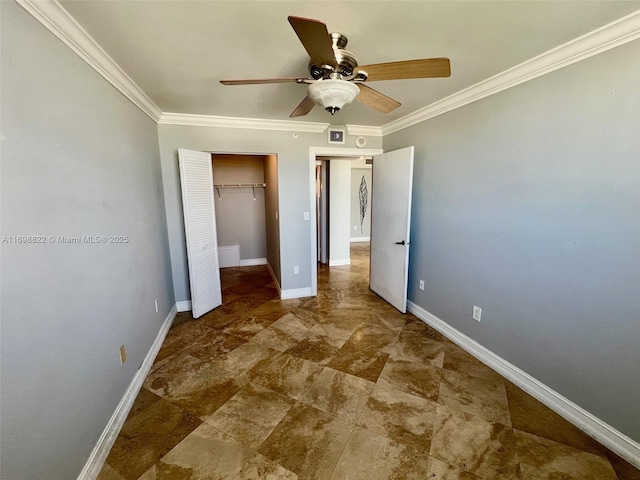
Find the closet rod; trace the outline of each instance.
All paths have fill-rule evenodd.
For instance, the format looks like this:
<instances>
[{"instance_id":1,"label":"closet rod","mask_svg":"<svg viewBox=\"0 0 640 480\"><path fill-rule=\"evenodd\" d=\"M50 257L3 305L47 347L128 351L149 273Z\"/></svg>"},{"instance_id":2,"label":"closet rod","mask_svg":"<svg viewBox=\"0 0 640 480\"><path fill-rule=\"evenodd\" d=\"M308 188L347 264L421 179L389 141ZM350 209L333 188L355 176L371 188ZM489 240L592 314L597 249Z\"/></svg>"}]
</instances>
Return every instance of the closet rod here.
<instances>
[{"instance_id":1,"label":"closet rod","mask_svg":"<svg viewBox=\"0 0 640 480\"><path fill-rule=\"evenodd\" d=\"M232 188L253 187L261 187L266 188L266 183L239 183L237 184L214 184L215 189L216 188Z\"/></svg>"}]
</instances>

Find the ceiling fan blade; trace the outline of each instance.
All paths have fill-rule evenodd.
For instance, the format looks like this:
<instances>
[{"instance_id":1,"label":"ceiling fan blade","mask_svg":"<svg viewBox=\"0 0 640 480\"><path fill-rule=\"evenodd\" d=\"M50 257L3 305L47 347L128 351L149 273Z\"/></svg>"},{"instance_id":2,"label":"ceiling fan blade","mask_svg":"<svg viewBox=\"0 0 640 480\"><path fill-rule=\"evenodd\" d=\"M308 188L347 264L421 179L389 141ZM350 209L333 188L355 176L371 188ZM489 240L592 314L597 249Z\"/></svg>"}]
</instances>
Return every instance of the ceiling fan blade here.
<instances>
[{"instance_id":1,"label":"ceiling fan blade","mask_svg":"<svg viewBox=\"0 0 640 480\"><path fill-rule=\"evenodd\" d=\"M362 70L368 74L367 81L373 81L403 79L422 78L447 77L451 75L450 66L450 62L448 58L432 58L426 59L392 62L359 66L355 70L354 74Z\"/></svg>"},{"instance_id":2,"label":"ceiling fan blade","mask_svg":"<svg viewBox=\"0 0 640 480\"><path fill-rule=\"evenodd\" d=\"M315 105L312 99L307 96L296 108L289 116L291 118L302 116L306 115L312 110Z\"/></svg>"},{"instance_id":3,"label":"ceiling fan blade","mask_svg":"<svg viewBox=\"0 0 640 480\"><path fill-rule=\"evenodd\" d=\"M388 113L401 106L401 103L362 83L356 83L360 90L360 94L357 98L358 101L368 106L373 108L382 113Z\"/></svg>"},{"instance_id":4,"label":"ceiling fan blade","mask_svg":"<svg viewBox=\"0 0 640 480\"><path fill-rule=\"evenodd\" d=\"M260 79L252 79L230 80L219 80L224 85L240 85L263 84L288 83L304 83L310 79L303 77L288 77L284 78Z\"/></svg>"},{"instance_id":5,"label":"ceiling fan blade","mask_svg":"<svg viewBox=\"0 0 640 480\"><path fill-rule=\"evenodd\" d=\"M319 66L329 65L335 68L338 66L333 48L333 44L325 23L316 20L293 16L287 18L307 52L314 63Z\"/></svg>"}]
</instances>

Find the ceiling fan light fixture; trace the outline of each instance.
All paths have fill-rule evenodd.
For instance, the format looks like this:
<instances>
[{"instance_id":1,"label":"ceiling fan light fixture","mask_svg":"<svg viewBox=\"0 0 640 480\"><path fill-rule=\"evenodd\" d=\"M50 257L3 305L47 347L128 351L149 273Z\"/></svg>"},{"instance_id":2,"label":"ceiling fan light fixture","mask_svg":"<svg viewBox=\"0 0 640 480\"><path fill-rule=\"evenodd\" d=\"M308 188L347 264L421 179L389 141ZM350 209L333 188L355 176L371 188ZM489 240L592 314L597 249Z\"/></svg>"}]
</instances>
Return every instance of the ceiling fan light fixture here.
<instances>
[{"instance_id":1,"label":"ceiling fan light fixture","mask_svg":"<svg viewBox=\"0 0 640 480\"><path fill-rule=\"evenodd\" d=\"M343 106L352 102L356 99L360 92L358 86L345 80L328 79L326 80L320 80L309 85L307 92L308 97L316 104L320 106L332 114L340 110Z\"/></svg>"}]
</instances>

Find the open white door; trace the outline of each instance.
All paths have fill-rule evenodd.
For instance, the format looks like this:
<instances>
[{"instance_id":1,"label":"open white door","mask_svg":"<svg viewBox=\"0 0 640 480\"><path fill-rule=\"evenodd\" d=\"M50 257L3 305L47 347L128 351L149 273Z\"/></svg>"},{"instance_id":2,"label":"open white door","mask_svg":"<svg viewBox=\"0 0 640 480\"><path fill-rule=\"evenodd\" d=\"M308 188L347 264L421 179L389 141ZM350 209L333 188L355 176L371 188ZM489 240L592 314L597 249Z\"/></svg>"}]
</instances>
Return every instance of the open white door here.
<instances>
[{"instance_id":1,"label":"open white door","mask_svg":"<svg viewBox=\"0 0 640 480\"><path fill-rule=\"evenodd\" d=\"M406 313L411 209L414 151L414 146L374 156L373 163L371 225L370 282L370 288L402 313Z\"/></svg>"},{"instance_id":2,"label":"open white door","mask_svg":"<svg viewBox=\"0 0 640 480\"><path fill-rule=\"evenodd\" d=\"M192 316L197 318L222 304L222 299L219 266L213 187L212 162L210 153L179 149L179 160L187 253L191 294Z\"/></svg>"}]
</instances>

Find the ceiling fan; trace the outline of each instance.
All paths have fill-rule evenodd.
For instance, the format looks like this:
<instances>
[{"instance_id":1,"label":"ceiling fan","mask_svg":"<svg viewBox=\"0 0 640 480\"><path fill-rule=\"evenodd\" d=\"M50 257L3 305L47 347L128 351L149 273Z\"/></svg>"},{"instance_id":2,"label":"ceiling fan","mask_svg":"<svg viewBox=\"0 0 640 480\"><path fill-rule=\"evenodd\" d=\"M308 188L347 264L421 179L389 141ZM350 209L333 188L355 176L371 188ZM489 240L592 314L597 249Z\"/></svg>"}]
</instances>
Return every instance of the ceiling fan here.
<instances>
[{"instance_id":1,"label":"ceiling fan","mask_svg":"<svg viewBox=\"0 0 640 480\"><path fill-rule=\"evenodd\" d=\"M221 80L223 85L238 85L286 83L308 84L307 96L290 115L290 117L305 116L317 104L333 115L345 105L356 99L362 103L382 113L388 113L401 106L399 102L368 86L363 82L403 79L445 77L450 76L450 62L448 58L434 58L392 62L359 66L355 56L345 49L347 42L347 37L339 33L329 33L325 24L321 21L289 15L288 20L310 57L309 70L311 77L292 77L265 79Z\"/></svg>"}]
</instances>

